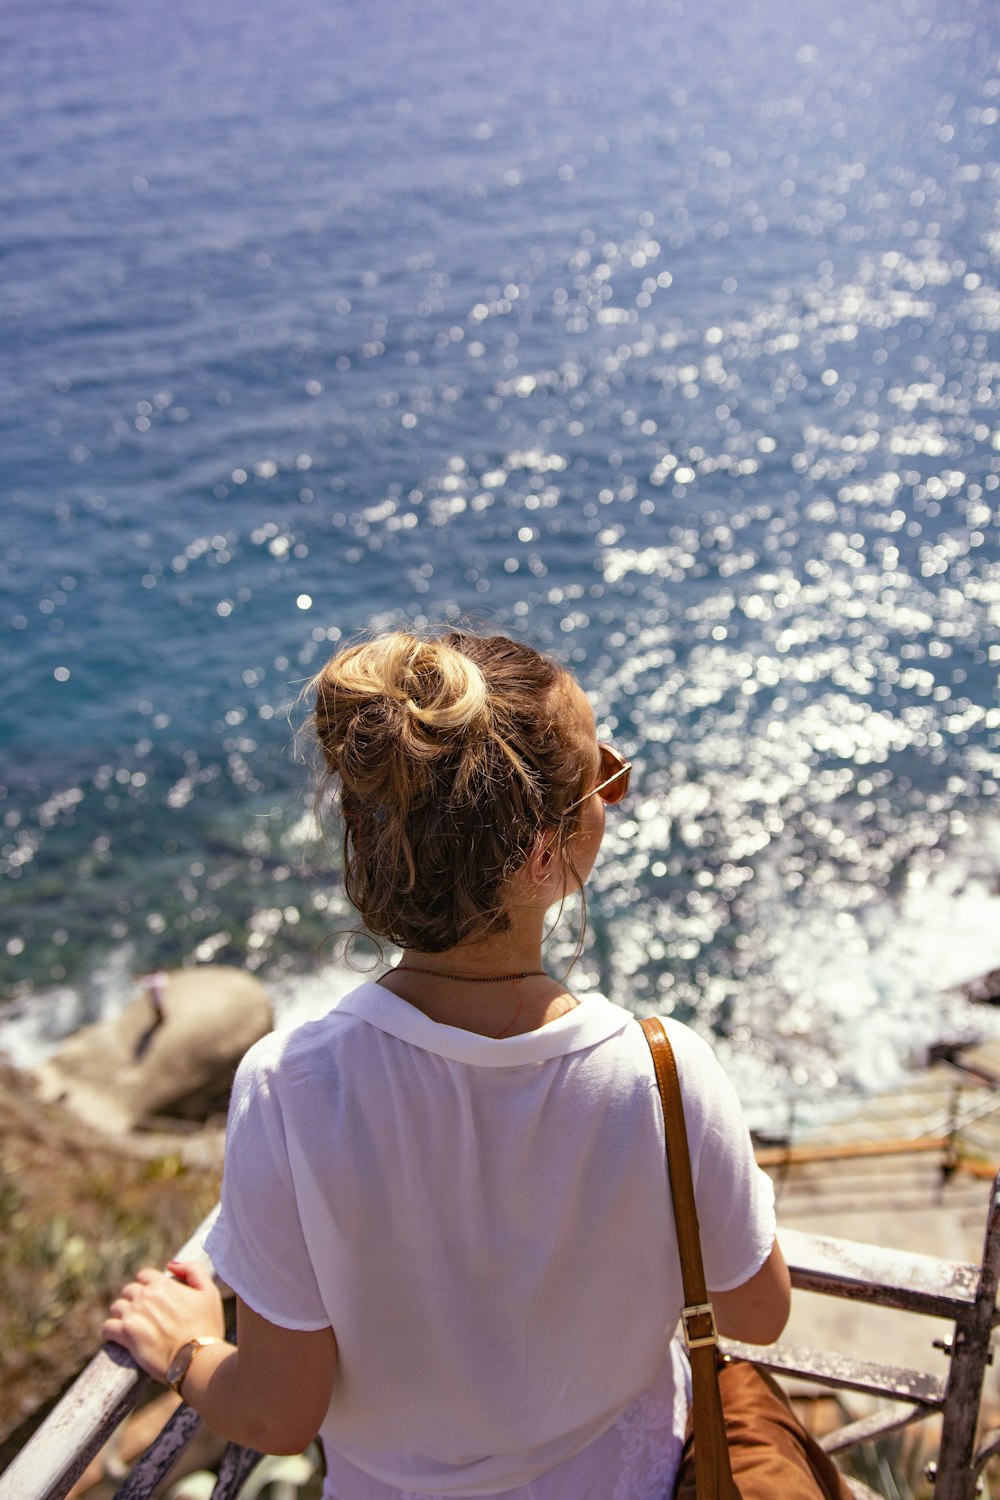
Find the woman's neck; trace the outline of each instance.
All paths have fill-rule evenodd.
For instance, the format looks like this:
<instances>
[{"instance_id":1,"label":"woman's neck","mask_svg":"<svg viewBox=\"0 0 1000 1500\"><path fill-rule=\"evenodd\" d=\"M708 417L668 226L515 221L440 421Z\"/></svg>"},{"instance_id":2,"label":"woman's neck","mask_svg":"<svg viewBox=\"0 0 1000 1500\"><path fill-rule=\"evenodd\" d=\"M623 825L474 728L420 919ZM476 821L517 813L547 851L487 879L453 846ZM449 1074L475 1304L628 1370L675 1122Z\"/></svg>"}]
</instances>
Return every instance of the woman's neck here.
<instances>
[{"instance_id":1,"label":"woman's neck","mask_svg":"<svg viewBox=\"0 0 1000 1500\"><path fill-rule=\"evenodd\" d=\"M413 949L405 950L397 966L381 977L381 984L437 1022L498 1039L539 1029L579 1003L562 982L547 975L542 961L540 931L535 938L509 931L494 938L459 945L442 953L429 954Z\"/></svg>"}]
</instances>

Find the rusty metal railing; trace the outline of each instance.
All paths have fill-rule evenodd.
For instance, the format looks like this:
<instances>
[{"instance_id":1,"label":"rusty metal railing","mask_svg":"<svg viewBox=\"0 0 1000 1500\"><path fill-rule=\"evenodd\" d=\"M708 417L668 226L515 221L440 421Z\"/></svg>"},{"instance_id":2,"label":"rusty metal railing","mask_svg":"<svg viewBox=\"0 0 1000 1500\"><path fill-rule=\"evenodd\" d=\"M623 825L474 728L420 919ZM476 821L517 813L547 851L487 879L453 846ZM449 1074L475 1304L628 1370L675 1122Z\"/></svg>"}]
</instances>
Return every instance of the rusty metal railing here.
<instances>
[{"instance_id":1,"label":"rusty metal railing","mask_svg":"<svg viewBox=\"0 0 1000 1500\"><path fill-rule=\"evenodd\" d=\"M935 1343L950 1357L948 1377L780 1344L763 1349L729 1342L726 1351L753 1360L782 1375L807 1378L825 1386L868 1393L889 1405L828 1435L823 1441L828 1451L838 1452L939 1412L942 1419L940 1448L932 1469L934 1500L973 1500L980 1474L989 1458L1000 1450L1000 1429L976 1440L985 1370L992 1359L991 1336L1000 1316L995 1306L1000 1270L1000 1175L996 1175L991 1193L981 1266L923 1255L883 1249L844 1240L785 1230L779 1236L797 1288L947 1320L952 1324L952 1335Z\"/></svg>"}]
</instances>

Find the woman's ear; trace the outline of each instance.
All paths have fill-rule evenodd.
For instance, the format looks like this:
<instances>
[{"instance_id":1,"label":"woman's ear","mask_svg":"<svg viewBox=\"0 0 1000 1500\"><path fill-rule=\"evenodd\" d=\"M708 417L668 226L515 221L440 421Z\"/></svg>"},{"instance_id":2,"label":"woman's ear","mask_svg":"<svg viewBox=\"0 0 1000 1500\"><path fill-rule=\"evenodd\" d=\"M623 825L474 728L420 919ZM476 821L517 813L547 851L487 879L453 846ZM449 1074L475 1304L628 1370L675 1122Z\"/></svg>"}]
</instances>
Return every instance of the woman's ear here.
<instances>
[{"instance_id":1,"label":"woman's ear","mask_svg":"<svg viewBox=\"0 0 1000 1500\"><path fill-rule=\"evenodd\" d=\"M559 829L544 829L537 837L525 867L525 871L531 881L536 884L544 884L549 878L557 853Z\"/></svg>"}]
</instances>

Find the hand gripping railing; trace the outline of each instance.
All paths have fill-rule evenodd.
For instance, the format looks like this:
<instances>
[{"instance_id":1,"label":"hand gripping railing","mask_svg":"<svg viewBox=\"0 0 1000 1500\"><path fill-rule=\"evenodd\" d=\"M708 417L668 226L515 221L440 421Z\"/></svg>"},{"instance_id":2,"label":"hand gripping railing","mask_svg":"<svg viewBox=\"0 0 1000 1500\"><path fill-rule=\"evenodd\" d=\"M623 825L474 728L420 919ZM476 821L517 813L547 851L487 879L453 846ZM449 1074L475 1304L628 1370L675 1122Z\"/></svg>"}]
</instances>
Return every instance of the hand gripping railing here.
<instances>
[{"instance_id":1,"label":"hand gripping railing","mask_svg":"<svg viewBox=\"0 0 1000 1500\"><path fill-rule=\"evenodd\" d=\"M1000 1317L995 1306L1000 1269L1000 1174L992 1187L981 1266L782 1229L780 1238L795 1288L946 1319L953 1324L952 1338L944 1343L951 1360L947 1377L825 1352L778 1345L761 1348L720 1341L726 1352L753 1359L780 1374L802 1377L826 1386L862 1392L884 1399L888 1406L825 1437L824 1446L834 1453L939 1412L943 1431L934 1470L934 1500L973 1500L979 1475L989 1457L1000 1450L1000 1431L986 1435L976 1449L976 1429L992 1331ZM150 1384L123 1349L107 1344L89 1365L0 1479L0 1500L61 1500ZM146 1500L197 1432L201 1418L182 1404L118 1490L114 1500ZM213 1493L213 1500L234 1500L261 1455L230 1444ZM214 1213L179 1252L178 1258L207 1260L201 1247ZM861 1485L854 1485L857 1495L871 1495Z\"/></svg>"},{"instance_id":2,"label":"hand gripping railing","mask_svg":"<svg viewBox=\"0 0 1000 1500\"><path fill-rule=\"evenodd\" d=\"M121 1346L105 1343L0 1479L0 1500L62 1500L152 1383ZM200 1417L189 1407L182 1404L116 1493L116 1500L146 1500L202 1427ZM233 1500L262 1455L230 1444L213 1493L213 1500ZM215 1208L176 1255L178 1259L198 1262L212 1269L202 1245L216 1215Z\"/></svg>"}]
</instances>

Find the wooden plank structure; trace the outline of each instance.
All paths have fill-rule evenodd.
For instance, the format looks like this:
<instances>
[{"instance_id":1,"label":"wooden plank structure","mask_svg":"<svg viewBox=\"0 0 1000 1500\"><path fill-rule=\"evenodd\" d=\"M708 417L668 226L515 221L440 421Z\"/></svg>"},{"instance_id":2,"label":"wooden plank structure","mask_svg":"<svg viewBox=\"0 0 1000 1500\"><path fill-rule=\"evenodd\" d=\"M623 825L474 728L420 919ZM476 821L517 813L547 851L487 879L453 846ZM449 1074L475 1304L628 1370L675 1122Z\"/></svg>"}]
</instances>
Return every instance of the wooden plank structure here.
<instances>
[{"instance_id":1,"label":"wooden plank structure","mask_svg":"<svg viewBox=\"0 0 1000 1500\"><path fill-rule=\"evenodd\" d=\"M824 1386L866 1393L887 1403L869 1416L847 1424L822 1440L827 1450L835 1453L936 1413L942 1416L941 1440L933 1474L935 1500L972 1500L987 1458L1000 1451L1000 1430L976 1440L981 1396L993 1328L1000 1319L996 1306L1000 1267L1000 1173L993 1184L980 1266L785 1229L779 1233L796 1289L937 1317L951 1324L951 1335L941 1343L951 1359L947 1377L784 1344L758 1348L721 1340L725 1353L753 1359L779 1375L800 1377ZM150 1382L119 1346L105 1345L0 1479L0 1500L61 1500L135 1405ZM117 1491L115 1500L146 1500L196 1434L202 1422L190 1407L181 1405ZM262 1455L230 1444L213 1491L213 1500L235 1500ZM205 1258L202 1246L212 1215L179 1252L180 1259ZM855 1483L858 1500L872 1500L872 1492Z\"/></svg>"}]
</instances>

